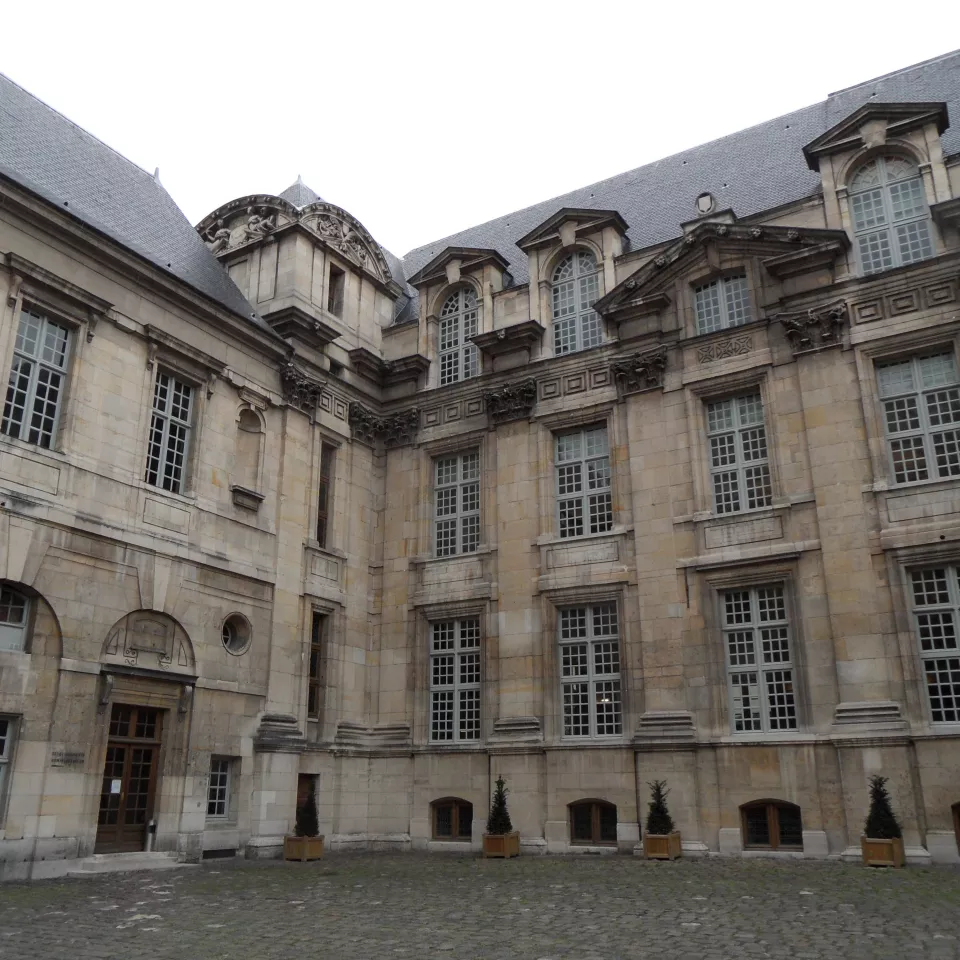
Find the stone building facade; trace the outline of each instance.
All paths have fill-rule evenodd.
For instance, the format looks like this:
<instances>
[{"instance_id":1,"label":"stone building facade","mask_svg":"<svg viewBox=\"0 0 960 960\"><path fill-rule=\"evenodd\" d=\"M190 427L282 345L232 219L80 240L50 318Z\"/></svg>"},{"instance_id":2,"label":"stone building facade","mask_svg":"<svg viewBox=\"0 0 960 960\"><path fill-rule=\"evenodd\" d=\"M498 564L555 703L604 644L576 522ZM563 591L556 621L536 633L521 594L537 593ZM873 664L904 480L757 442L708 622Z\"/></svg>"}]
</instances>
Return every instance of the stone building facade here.
<instances>
[{"instance_id":1,"label":"stone building facade","mask_svg":"<svg viewBox=\"0 0 960 960\"><path fill-rule=\"evenodd\" d=\"M350 214L304 186L228 201L192 229L159 183L11 83L0 78L0 360L10 372L0 434L0 876L55 875L93 853L158 849L191 859L222 851L276 856L304 792L314 790L328 845L476 850L494 778L504 775L524 853L635 850L652 779L665 779L686 854L845 856L858 844L870 773L888 775L910 860L957 862L960 827L960 343L960 135L949 123L960 108L960 55L952 54L834 94L823 103L394 257Z\"/></svg>"}]
</instances>

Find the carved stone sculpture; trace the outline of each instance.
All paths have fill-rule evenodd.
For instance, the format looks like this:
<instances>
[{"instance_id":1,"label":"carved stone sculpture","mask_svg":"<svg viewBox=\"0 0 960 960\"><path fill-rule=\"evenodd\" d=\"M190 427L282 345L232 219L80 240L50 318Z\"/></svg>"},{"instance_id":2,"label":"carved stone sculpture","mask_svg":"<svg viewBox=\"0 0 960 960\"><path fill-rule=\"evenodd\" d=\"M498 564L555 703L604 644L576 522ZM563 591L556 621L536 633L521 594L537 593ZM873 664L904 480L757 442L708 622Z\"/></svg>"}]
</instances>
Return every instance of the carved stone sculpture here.
<instances>
[{"instance_id":1,"label":"carved stone sculpture","mask_svg":"<svg viewBox=\"0 0 960 960\"><path fill-rule=\"evenodd\" d=\"M484 392L484 400L491 423L498 424L524 418L529 416L536 401L537 393L536 381L532 378L525 380L506 384L498 389Z\"/></svg>"},{"instance_id":2,"label":"carved stone sculpture","mask_svg":"<svg viewBox=\"0 0 960 960\"><path fill-rule=\"evenodd\" d=\"M812 308L805 314L779 316L787 337L795 354L805 351L836 345L841 342L843 325L848 315L846 301L840 301L826 306Z\"/></svg>"},{"instance_id":3,"label":"carved stone sculpture","mask_svg":"<svg viewBox=\"0 0 960 960\"><path fill-rule=\"evenodd\" d=\"M361 265L365 265L368 257L368 252L363 242L354 230L346 223L328 214L322 214L317 218L316 227L318 233L340 251Z\"/></svg>"},{"instance_id":4,"label":"carved stone sculpture","mask_svg":"<svg viewBox=\"0 0 960 960\"><path fill-rule=\"evenodd\" d=\"M379 440L388 448L405 445L413 442L419 429L420 421L420 408L412 408L382 417L375 414L358 402L352 402L349 409L349 421L353 438L374 447Z\"/></svg>"},{"instance_id":5,"label":"carved stone sculpture","mask_svg":"<svg viewBox=\"0 0 960 960\"><path fill-rule=\"evenodd\" d=\"M283 396L286 401L297 408L307 410L314 410L319 400L323 384L308 377L296 367L292 361L288 361L286 365L281 369L280 376Z\"/></svg>"},{"instance_id":6,"label":"carved stone sculpture","mask_svg":"<svg viewBox=\"0 0 960 960\"><path fill-rule=\"evenodd\" d=\"M271 214L269 215L266 207L259 208L247 207L248 220L244 227L245 239L249 241L259 239L273 231L276 227L276 216Z\"/></svg>"},{"instance_id":7,"label":"carved stone sculpture","mask_svg":"<svg viewBox=\"0 0 960 960\"><path fill-rule=\"evenodd\" d=\"M620 396L627 394L662 387L667 355L667 348L662 346L652 350L635 353L630 357L614 361L611 365L611 370L617 385Z\"/></svg>"},{"instance_id":8,"label":"carved stone sculpture","mask_svg":"<svg viewBox=\"0 0 960 960\"><path fill-rule=\"evenodd\" d=\"M230 230L226 228L222 219L218 219L207 231L203 238L211 252L215 255L229 247L230 241Z\"/></svg>"}]
</instances>

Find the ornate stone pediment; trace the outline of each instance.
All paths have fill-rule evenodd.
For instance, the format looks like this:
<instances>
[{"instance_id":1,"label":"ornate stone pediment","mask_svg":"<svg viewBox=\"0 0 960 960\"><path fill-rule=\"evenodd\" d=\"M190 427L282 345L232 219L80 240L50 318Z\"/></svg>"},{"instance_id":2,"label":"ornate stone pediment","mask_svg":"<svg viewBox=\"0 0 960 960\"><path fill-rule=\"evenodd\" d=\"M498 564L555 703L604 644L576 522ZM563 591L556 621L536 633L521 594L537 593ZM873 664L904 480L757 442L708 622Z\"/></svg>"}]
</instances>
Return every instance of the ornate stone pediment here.
<instances>
[{"instance_id":1,"label":"ornate stone pediment","mask_svg":"<svg viewBox=\"0 0 960 960\"><path fill-rule=\"evenodd\" d=\"M303 208L299 213L301 222L342 255L385 282L392 280L390 270L380 247L362 224L343 209L322 201L318 201Z\"/></svg>"},{"instance_id":2,"label":"ornate stone pediment","mask_svg":"<svg viewBox=\"0 0 960 960\"><path fill-rule=\"evenodd\" d=\"M410 277L409 281L412 286L421 286L437 280L456 282L461 274L478 270L491 263L503 273L507 273L509 269L509 262L495 249L485 248L451 247L446 248ZM455 263L455 279L451 280L448 270L448 265Z\"/></svg>"},{"instance_id":3,"label":"ornate stone pediment","mask_svg":"<svg viewBox=\"0 0 960 960\"><path fill-rule=\"evenodd\" d=\"M614 361L610 366L620 396L662 387L667 357L667 347L661 346L655 349L636 352L632 356Z\"/></svg>"},{"instance_id":4,"label":"ornate stone pediment","mask_svg":"<svg viewBox=\"0 0 960 960\"><path fill-rule=\"evenodd\" d=\"M323 385L322 381L316 380L303 373L291 360L280 370L281 387L284 400L296 407L308 411L313 411L319 401Z\"/></svg>"},{"instance_id":5,"label":"ornate stone pediment","mask_svg":"<svg viewBox=\"0 0 960 960\"><path fill-rule=\"evenodd\" d=\"M598 231L608 226L614 226L621 235L625 235L628 229L628 225L617 211L613 210L582 208L562 208L516 242L524 252L540 246L546 246L558 244L568 245L580 236Z\"/></svg>"},{"instance_id":6,"label":"ornate stone pediment","mask_svg":"<svg viewBox=\"0 0 960 960\"><path fill-rule=\"evenodd\" d=\"M804 352L841 344L843 326L849 317L846 302L841 300L830 304L809 309L806 313L777 315L771 319L780 320L795 355Z\"/></svg>"},{"instance_id":7,"label":"ornate stone pediment","mask_svg":"<svg viewBox=\"0 0 960 960\"><path fill-rule=\"evenodd\" d=\"M420 411L417 407L380 417L358 402L351 402L349 410L349 422L353 439L374 447L380 441L388 449L413 443L420 426Z\"/></svg>"},{"instance_id":8,"label":"ornate stone pediment","mask_svg":"<svg viewBox=\"0 0 960 960\"><path fill-rule=\"evenodd\" d=\"M707 259L706 248L713 244L732 248L745 259L761 258L774 275L797 274L832 262L850 245L845 231L757 225L704 219L693 226L685 236L676 241L594 304L594 308L603 316L619 321L628 317L662 310L671 302L667 293L678 277L699 268Z\"/></svg>"},{"instance_id":9,"label":"ornate stone pediment","mask_svg":"<svg viewBox=\"0 0 960 960\"><path fill-rule=\"evenodd\" d=\"M532 377L524 380L505 384L501 387L482 394L490 422L494 425L528 417L531 413L537 397L536 382Z\"/></svg>"}]
</instances>

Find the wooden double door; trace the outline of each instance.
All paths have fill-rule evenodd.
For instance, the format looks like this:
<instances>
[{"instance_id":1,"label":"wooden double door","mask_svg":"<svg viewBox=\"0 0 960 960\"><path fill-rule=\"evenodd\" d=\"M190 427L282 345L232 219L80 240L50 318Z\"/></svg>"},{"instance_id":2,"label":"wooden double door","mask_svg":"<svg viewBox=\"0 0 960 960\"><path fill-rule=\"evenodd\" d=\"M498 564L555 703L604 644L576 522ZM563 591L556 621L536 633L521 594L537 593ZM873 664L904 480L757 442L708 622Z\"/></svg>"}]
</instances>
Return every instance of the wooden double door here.
<instances>
[{"instance_id":1,"label":"wooden double door","mask_svg":"<svg viewBox=\"0 0 960 960\"><path fill-rule=\"evenodd\" d=\"M147 825L152 816L158 773L163 713L157 709L114 703L111 712L108 742L101 789L96 846L96 853L129 852L143 850L146 844Z\"/></svg>"}]
</instances>

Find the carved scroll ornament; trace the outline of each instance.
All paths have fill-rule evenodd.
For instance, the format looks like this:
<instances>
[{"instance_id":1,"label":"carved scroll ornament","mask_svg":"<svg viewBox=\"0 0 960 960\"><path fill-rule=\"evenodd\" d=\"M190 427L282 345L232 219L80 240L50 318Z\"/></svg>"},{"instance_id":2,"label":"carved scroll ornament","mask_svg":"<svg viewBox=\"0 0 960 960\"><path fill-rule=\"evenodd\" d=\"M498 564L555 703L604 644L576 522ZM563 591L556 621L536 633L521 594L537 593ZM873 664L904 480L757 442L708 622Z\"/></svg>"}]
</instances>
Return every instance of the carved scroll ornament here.
<instances>
[{"instance_id":1,"label":"carved scroll ornament","mask_svg":"<svg viewBox=\"0 0 960 960\"><path fill-rule=\"evenodd\" d=\"M806 314L794 315L779 315L780 320L795 355L802 352L840 344L843 326L848 316L847 306L844 300L821 307L811 308Z\"/></svg>"},{"instance_id":2,"label":"carved scroll ornament","mask_svg":"<svg viewBox=\"0 0 960 960\"><path fill-rule=\"evenodd\" d=\"M483 397L491 424L498 424L529 417L537 398L537 383L532 377L525 380L506 384L495 390L485 392Z\"/></svg>"},{"instance_id":3,"label":"carved scroll ornament","mask_svg":"<svg viewBox=\"0 0 960 960\"><path fill-rule=\"evenodd\" d=\"M420 425L420 410L416 407L386 416L378 416L358 402L352 402L349 409L349 421L353 438L374 447L379 440L388 448L410 444L414 441Z\"/></svg>"},{"instance_id":4,"label":"carved scroll ornament","mask_svg":"<svg viewBox=\"0 0 960 960\"><path fill-rule=\"evenodd\" d=\"M314 409L319 401L322 389L322 383L309 378L290 361L281 369L280 374L282 394L286 401L297 408L309 411Z\"/></svg>"},{"instance_id":5,"label":"carved scroll ornament","mask_svg":"<svg viewBox=\"0 0 960 960\"><path fill-rule=\"evenodd\" d=\"M662 387L667 355L667 348L662 346L653 350L635 353L630 357L614 361L611 365L611 370L621 396L628 394Z\"/></svg>"}]
</instances>

